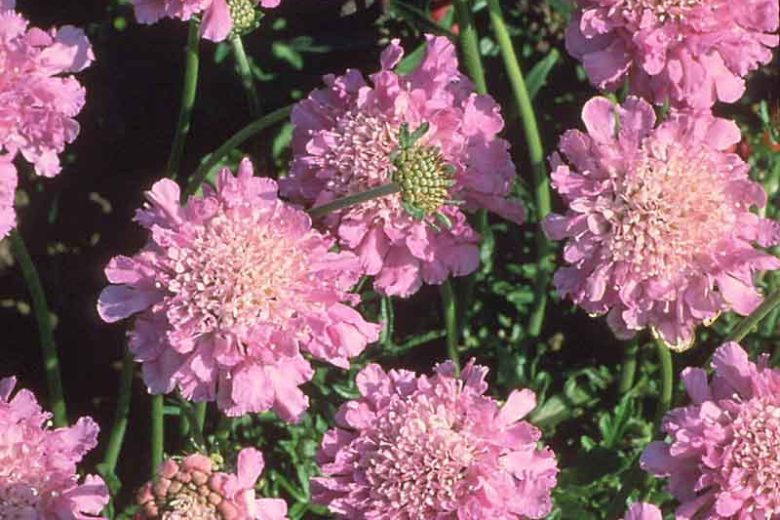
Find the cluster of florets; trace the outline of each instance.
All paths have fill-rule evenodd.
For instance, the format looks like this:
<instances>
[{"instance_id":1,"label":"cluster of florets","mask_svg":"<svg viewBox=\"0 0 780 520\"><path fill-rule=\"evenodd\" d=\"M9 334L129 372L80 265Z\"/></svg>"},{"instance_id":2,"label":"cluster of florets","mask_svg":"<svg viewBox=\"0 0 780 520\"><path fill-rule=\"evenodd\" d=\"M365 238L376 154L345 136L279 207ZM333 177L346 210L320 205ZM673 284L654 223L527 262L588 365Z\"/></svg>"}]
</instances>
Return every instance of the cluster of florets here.
<instances>
[{"instance_id":1,"label":"cluster of florets","mask_svg":"<svg viewBox=\"0 0 780 520\"><path fill-rule=\"evenodd\" d=\"M411 74L402 75L394 71L404 53L396 40L381 55L381 70L371 76L368 83L360 72L351 69L343 76L325 76L326 88L315 91L293 109L293 160L289 177L281 182L282 193L313 207L395 181L402 191L324 216L322 224L338 236L340 245L359 254L364 272L375 277L373 286L387 295L410 296L424 283L440 284L450 276L463 276L476 270L479 264L479 237L467 221L463 209L487 208L519 224L523 218L522 203L508 199L515 176L515 169L508 152L508 143L496 135L504 128L498 105L489 97L475 94L473 84L459 72L455 49L446 38L428 36L424 59Z\"/></svg>"},{"instance_id":2,"label":"cluster of florets","mask_svg":"<svg viewBox=\"0 0 780 520\"><path fill-rule=\"evenodd\" d=\"M140 508L137 519L184 520L286 520L287 506L283 499L255 498L254 487L264 468L264 462L261 452L248 447L239 452L235 474L220 471L214 460L206 455L192 454L179 461L169 458L160 467L154 480L143 486L136 495Z\"/></svg>"},{"instance_id":3,"label":"cluster of florets","mask_svg":"<svg viewBox=\"0 0 780 520\"><path fill-rule=\"evenodd\" d=\"M357 519L422 518L497 519L542 518L551 512L551 490L555 485L558 470L554 455L548 447L539 448L540 431L523 419L536 405L535 394L529 390L513 391L503 406L486 395L486 368L469 363L458 377L452 362L438 365L432 377L420 376L405 370L385 372L379 365L370 365L359 373L356 379L361 398L343 404L337 416L337 427L326 433L318 457L323 477L314 479L313 495L316 502L327 505L332 512L344 518Z\"/></svg>"},{"instance_id":4,"label":"cluster of florets","mask_svg":"<svg viewBox=\"0 0 780 520\"><path fill-rule=\"evenodd\" d=\"M143 366L144 379L153 393L170 393L177 385L184 397L198 401L217 401L222 411L231 416L274 409L285 420L296 420L308 407L308 400L298 387L312 377L314 371L302 352L343 368L370 343L377 340L380 326L366 322L352 306L359 302L359 296L349 292L360 277L359 259L351 252L332 252L333 240L312 229L309 217L302 211L279 200L275 181L254 177L251 163L244 159L236 177L227 168L220 173L216 189L206 188L202 197L193 197L181 206L179 185L169 180L158 181L147 195L149 204L135 215L137 222L151 231L149 243L133 257L119 256L111 260L105 271L111 284L100 295L98 310L104 320L112 322L138 314L130 338L130 348Z\"/></svg>"},{"instance_id":5,"label":"cluster of florets","mask_svg":"<svg viewBox=\"0 0 780 520\"><path fill-rule=\"evenodd\" d=\"M93 475L87 475L80 484L76 466L86 453L96 447L99 428L91 418L80 418L73 427L51 430L48 425L52 414L43 411L30 391L21 389L12 396L16 382L15 378L0 379L0 519L15 519L92 518L99 514L108 501L108 490L101 478Z\"/></svg>"}]
</instances>

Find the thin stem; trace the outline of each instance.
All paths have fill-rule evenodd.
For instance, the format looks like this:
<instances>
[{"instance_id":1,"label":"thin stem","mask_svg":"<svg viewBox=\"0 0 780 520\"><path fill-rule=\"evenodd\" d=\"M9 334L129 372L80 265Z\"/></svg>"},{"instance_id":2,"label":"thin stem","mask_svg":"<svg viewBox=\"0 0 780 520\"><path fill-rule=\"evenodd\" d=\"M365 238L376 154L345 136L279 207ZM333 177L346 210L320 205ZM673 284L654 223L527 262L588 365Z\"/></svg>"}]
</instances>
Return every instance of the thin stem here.
<instances>
[{"instance_id":1,"label":"thin stem","mask_svg":"<svg viewBox=\"0 0 780 520\"><path fill-rule=\"evenodd\" d=\"M778 306L780 306L780 290L776 290L767 296L761 304L748 316L743 319L734 329L728 337L729 341L741 342L751 331L755 327Z\"/></svg>"},{"instance_id":2,"label":"thin stem","mask_svg":"<svg viewBox=\"0 0 780 520\"><path fill-rule=\"evenodd\" d=\"M236 63L238 73L245 91L250 110L250 114L255 117L260 113L260 105L258 95L255 86L254 78L240 35L233 35L230 40Z\"/></svg>"},{"instance_id":3,"label":"thin stem","mask_svg":"<svg viewBox=\"0 0 780 520\"><path fill-rule=\"evenodd\" d=\"M446 280L440 287L440 292L442 301L445 325L446 333L446 343L448 356L454 364L456 369L456 373L460 373L460 362L458 349L459 341L456 299L452 285L451 280Z\"/></svg>"},{"instance_id":4,"label":"thin stem","mask_svg":"<svg viewBox=\"0 0 780 520\"><path fill-rule=\"evenodd\" d=\"M620 396L624 395L630 391L634 383L637 364L637 355L639 347L639 344L637 340L631 340L625 347L624 356L621 371L621 377L618 390Z\"/></svg>"},{"instance_id":5,"label":"thin stem","mask_svg":"<svg viewBox=\"0 0 780 520\"><path fill-rule=\"evenodd\" d=\"M103 475L114 476L116 468L121 451L128 423L132 392L132 386L134 367L134 356L127 347L123 357L118 398L114 417L114 421L108 444L101 467ZM112 490L115 494L118 489Z\"/></svg>"},{"instance_id":6,"label":"thin stem","mask_svg":"<svg viewBox=\"0 0 780 520\"><path fill-rule=\"evenodd\" d=\"M20 269L29 291L37 325L40 343L44 360L44 364L54 425L58 427L65 427L68 423L58 355L54 335L51 315L41 280L38 272L22 237L18 230L14 230L10 236L10 240L13 253L19 264Z\"/></svg>"},{"instance_id":7,"label":"thin stem","mask_svg":"<svg viewBox=\"0 0 780 520\"><path fill-rule=\"evenodd\" d=\"M151 454L152 474L153 478L163 461L164 447L164 423L163 406L164 400L163 395L151 395Z\"/></svg>"},{"instance_id":8,"label":"thin stem","mask_svg":"<svg viewBox=\"0 0 780 520\"><path fill-rule=\"evenodd\" d=\"M326 214L356 205L378 198L390 195L400 191L400 187L393 182L392 182L354 194L343 197L322 205L311 208L308 212L312 218L320 217Z\"/></svg>"},{"instance_id":9,"label":"thin stem","mask_svg":"<svg viewBox=\"0 0 780 520\"><path fill-rule=\"evenodd\" d=\"M180 410L184 415L189 424L189 433L192 440L195 444L197 449L204 449L206 445L202 430L203 424L198 415L191 402L188 401L183 398L180 398Z\"/></svg>"},{"instance_id":10,"label":"thin stem","mask_svg":"<svg viewBox=\"0 0 780 520\"><path fill-rule=\"evenodd\" d=\"M230 152L242 144L247 140L265 129L283 121L287 119L292 109L292 104L269 113L254 121L237 132L209 156L207 160L201 164L191 177L184 192L183 197L185 199L194 194L206 178L211 172Z\"/></svg>"},{"instance_id":11,"label":"thin stem","mask_svg":"<svg viewBox=\"0 0 780 520\"><path fill-rule=\"evenodd\" d=\"M470 0L454 0L454 4L456 16L460 31L458 35L462 52L464 57L464 62L469 75L474 83L477 93L481 95L487 94L487 88L484 70L481 59L478 40L478 35L474 23L470 4Z\"/></svg>"},{"instance_id":12,"label":"thin stem","mask_svg":"<svg viewBox=\"0 0 780 520\"><path fill-rule=\"evenodd\" d=\"M187 47L186 52L186 61L178 122L168 162L166 168L166 176L175 179L178 174L186 140L190 130L192 114L197 92L199 61L200 23L194 16L190 21Z\"/></svg>"},{"instance_id":13,"label":"thin stem","mask_svg":"<svg viewBox=\"0 0 780 520\"><path fill-rule=\"evenodd\" d=\"M657 338L656 344L659 360L661 367L661 390L656 411L655 422L656 432L660 427L661 422L664 416L671 406L672 400L674 381L673 362L672 363L671 351L665 343Z\"/></svg>"},{"instance_id":14,"label":"thin stem","mask_svg":"<svg viewBox=\"0 0 780 520\"><path fill-rule=\"evenodd\" d=\"M391 298L387 296L382 296L380 304L380 312L382 321L384 321L384 326L380 336L380 343L386 348L392 348L394 345L393 337L394 333L394 310Z\"/></svg>"},{"instance_id":15,"label":"thin stem","mask_svg":"<svg viewBox=\"0 0 780 520\"><path fill-rule=\"evenodd\" d=\"M544 164L544 151L534 110L516 54L499 5L499 0L487 0L492 25L512 87L514 96L521 116L533 174L536 221L541 222L547 215L551 208L549 181ZM535 299L528 326L529 337L538 337L541 333L547 302L547 291L552 265L550 257L551 247L540 226L537 226L536 233L537 259L537 271L534 286Z\"/></svg>"}]
</instances>

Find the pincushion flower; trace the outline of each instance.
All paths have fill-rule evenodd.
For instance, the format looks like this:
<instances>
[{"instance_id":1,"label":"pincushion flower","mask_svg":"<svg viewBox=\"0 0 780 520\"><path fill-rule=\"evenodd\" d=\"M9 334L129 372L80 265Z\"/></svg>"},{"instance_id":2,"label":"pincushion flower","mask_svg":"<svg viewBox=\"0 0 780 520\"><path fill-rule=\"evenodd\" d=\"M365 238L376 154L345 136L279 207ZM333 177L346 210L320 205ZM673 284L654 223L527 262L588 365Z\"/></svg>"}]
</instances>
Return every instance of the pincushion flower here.
<instances>
[{"instance_id":1,"label":"pincushion flower","mask_svg":"<svg viewBox=\"0 0 780 520\"><path fill-rule=\"evenodd\" d=\"M15 377L0 379L0 519L39 519L44 520L97 518L103 508L108 502L108 491L101 477L88 474L80 484L76 466L86 453L96 447L99 428L93 420L87 417L79 419L74 426L52 430L47 426L52 415L42 410L33 394L27 390L19 390L12 396L16 382Z\"/></svg>"},{"instance_id":2,"label":"pincushion flower","mask_svg":"<svg viewBox=\"0 0 780 520\"><path fill-rule=\"evenodd\" d=\"M264 8L274 8L280 4L282 0L129 0L134 7L136 19L143 24L153 24L164 18L173 18L185 21L189 21L194 16L202 16L201 37L216 42L225 40L231 33L247 31L255 27L259 19L255 10L258 4Z\"/></svg>"},{"instance_id":3,"label":"pincushion flower","mask_svg":"<svg viewBox=\"0 0 780 520\"><path fill-rule=\"evenodd\" d=\"M780 371L768 367L768 356L762 356L757 363L750 362L746 352L736 343L730 342L719 347L713 358L714 374L710 382L704 369L686 368L681 375L692 404L668 412L662 423L669 440L652 442L642 455L641 464L651 474L669 479L667 489L681 502L676 511L677 518L737 519L741 520L777 518L780 513L780 474L777 469L780 450Z\"/></svg>"},{"instance_id":4,"label":"pincushion flower","mask_svg":"<svg viewBox=\"0 0 780 520\"><path fill-rule=\"evenodd\" d=\"M513 391L503 406L486 394L486 368L475 365L472 360L458 377L451 362L438 365L432 377L420 376L405 370L386 372L374 363L361 370L356 379L361 398L343 404L336 418L337 426L325 434L318 457L323 477L313 479L313 499L341 518L378 520L431 518L496 519L544 518L551 510L550 492L556 483L558 469L554 455L548 447L539 448L540 430L521 419L536 406L535 394L529 390Z\"/></svg>"},{"instance_id":5,"label":"pincushion flower","mask_svg":"<svg viewBox=\"0 0 780 520\"><path fill-rule=\"evenodd\" d=\"M778 0L577 0L579 9L573 17L566 35L566 49L582 62L592 83L602 89L614 90L627 80L633 92L661 104L668 101L677 106L707 108L717 101L736 102L745 91L744 77L761 64L770 63L772 56L772 48L778 45Z\"/></svg>"},{"instance_id":6,"label":"pincushion flower","mask_svg":"<svg viewBox=\"0 0 780 520\"><path fill-rule=\"evenodd\" d=\"M627 512L623 520L663 520L663 516L661 510L656 506L652 504L639 502L632 505Z\"/></svg>"},{"instance_id":7,"label":"pincushion flower","mask_svg":"<svg viewBox=\"0 0 780 520\"><path fill-rule=\"evenodd\" d=\"M325 216L323 224L338 236L341 246L357 253L367 274L375 276L374 286L387 295L410 296L424 283L440 284L450 276L464 276L476 270L479 263L478 235L467 222L463 209L487 208L515 222L523 222L522 203L508 199L516 171L508 152L508 143L496 136L504 126L498 105L489 97L475 94L473 86L457 69L458 65L454 47L446 38L428 36L425 57L416 69L405 76L394 71L404 52L395 40L381 54L381 70L371 76L368 83L358 71L348 70L344 76L325 76L325 89L317 90L293 109L293 159L289 177L279 182L283 194L308 205L318 206L396 181L403 190ZM415 136L401 143L405 131ZM463 207L449 202L462 201Z\"/></svg>"},{"instance_id":8,"label":"pincushion flower","mask_svg":"<svg viewBox=\"0 0 780 520\"><path fill-rule=\"evenodd\" d=\"M89 42L81 29L68 26L48 31L29 27L27 20L14 11L15 0L0 0L0 151L15 156L19 153L34 166L37 174L48 177L56 176L61 170L58 154L63 152L66 144L74 141L79 132L79 124L73 119L85 104L85 90L73 76L67 75L84 69L95 59Z\"/></svg>"},{"instance_id":9,"label":"pincushion flower","mask_svg":"<svg viewBox=\"0 0 780 520\"><path fill-rule=\"evenodd\" d=\"M0 240L7 236L16 225L16 216L14 208L15 194L17 182L17 174L12 162L10 156L0 155Z\"/></svg>"},{"instance_id":10,"label":"pincushion flower","mask_svg":"<svg viewBox=\"0 0 780 520\"><path fill-rule=\"evenodd\" d=\"M561 136L560 153L551 157L553 185L569 207L564 214L551 214L544 223L545 232L554 240L567 240L562 257L570 265L559 269L554 279L557 290L591 314L608 313L608 324L623 339L648 326L673 348L684 349L693 342L695 325L713 320L723 311L734 311L742 315L750 313L763 299L752 283L755 271L780 268L778 259L754 247L775 245L780 239L780 225L750 212L751 207L763 207L768 199L762 187L748 178L749 167L735 154L723 152L741 138L735 123L703 114L676 113L656 127L653 109L646 101L630 96L623 106L616 106L606 98L596 97L584 105L583 118L588 134L573 129Z\"/></svg>"},{"instance_id":11,"label":"pincushion flower","mask_svg":"<svg viewBox=\"0 0 780 520\"><path fill-rule=\"evenodd\" d=\"M332 241L313 229L307 214L279 200L275 181L253 177L252 164L245 158L236 177L226 168L219 175L216 191L206 186L203 197L193 197L182 207L179 186L171 180L159 180L147 194L148 205L136 213L136 220L151 232L149 243L133 257L119 256L111 260L105 271L110 284L99 297L98 312L107 323L137 315L128 346L143 365L144 380L152 393L168 393L177 386L185 397L197 401L216 401L221 409L230 416L273 409L286 420L296 420L309 404L298 386L312 378L313 370L301 351L340 367L349 367L349 360L378 338L379 326L366 322L350 304L358 303L359 297L349 292L360 276L358 258L350 252L331 252Z\"/></svg>"},{"instance_id":12,"label":"pincushion flower","mask_svg":"<svg viewBox=\"0 0 780 520\"><path fill-rule=\"evenodd\" d=\"M212 459L202 454L192 454L179 461L170 458L161 465L154 481L146 484L139 490L137 499L142 511L137 515L137 520L150 519L177 520L201 520L205 519L220 520L287 520L287 505L283 499L255 498L254 487L264 468L264 461L261 453L253 448L245 448L239 452L235 474L220 471Z\"/></svg>"}]
</instances>

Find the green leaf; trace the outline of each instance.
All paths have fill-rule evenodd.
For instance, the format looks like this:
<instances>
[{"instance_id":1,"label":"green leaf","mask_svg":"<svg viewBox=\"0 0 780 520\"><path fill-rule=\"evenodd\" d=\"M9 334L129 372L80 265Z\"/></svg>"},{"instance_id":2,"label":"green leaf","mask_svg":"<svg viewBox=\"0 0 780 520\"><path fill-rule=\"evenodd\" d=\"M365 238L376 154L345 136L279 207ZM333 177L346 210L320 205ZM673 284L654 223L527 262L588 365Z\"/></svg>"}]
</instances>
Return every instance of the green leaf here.
<instances>
[{"instance_id":1,"label":"green leaf","mask_svg":"<svg viewBox=\"0 0 780 520\"><path fill-rule=\"evenodd\" d=\"M531 69L526 78L526 83L529 96L532 101L541 89L546 83L546 79L560 58L560 52L554 47L550 52Z\"/></svg>"}]
</instances>

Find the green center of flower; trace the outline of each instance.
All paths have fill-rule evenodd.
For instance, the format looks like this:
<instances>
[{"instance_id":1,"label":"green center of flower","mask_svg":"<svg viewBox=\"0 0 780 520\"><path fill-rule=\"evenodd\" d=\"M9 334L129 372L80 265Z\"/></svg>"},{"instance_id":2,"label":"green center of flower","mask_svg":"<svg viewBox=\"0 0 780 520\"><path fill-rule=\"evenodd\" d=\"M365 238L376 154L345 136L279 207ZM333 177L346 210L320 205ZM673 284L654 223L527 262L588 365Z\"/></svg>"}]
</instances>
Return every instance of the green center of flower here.
<instances>
[{"instance_id":1,"label":"green center of flower","mask_svg":"<svg viewBox=\"0 0 780 520\"><path fill-rule=\"evenodd\" d=\"M228 5L231 17L233 21L233 34L237 35L241 35L256 29L259 24L261 16L255 7L256 2L253 0L227 0Z\"/></svg>"},{"instance_id":2,"label":"green center of flower","mask_svg":"<svg viewBox=\"0 0 780 520\"><path fill-rule=\"evenodd\" d=\"M413 216L422 217L437 213L444 205L450 201L450 189L454 184L455 169L448 164L438 147L415 143L427 130L428 126L424 124L413 133L409 134L407 126L402 126L399 141L399 146L393 154L392 159L395 169L392 180L399 186L402 200L404 204Z\"/></svg>"}]
</instances>

